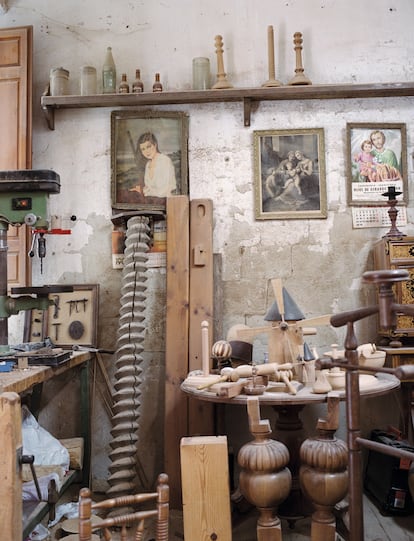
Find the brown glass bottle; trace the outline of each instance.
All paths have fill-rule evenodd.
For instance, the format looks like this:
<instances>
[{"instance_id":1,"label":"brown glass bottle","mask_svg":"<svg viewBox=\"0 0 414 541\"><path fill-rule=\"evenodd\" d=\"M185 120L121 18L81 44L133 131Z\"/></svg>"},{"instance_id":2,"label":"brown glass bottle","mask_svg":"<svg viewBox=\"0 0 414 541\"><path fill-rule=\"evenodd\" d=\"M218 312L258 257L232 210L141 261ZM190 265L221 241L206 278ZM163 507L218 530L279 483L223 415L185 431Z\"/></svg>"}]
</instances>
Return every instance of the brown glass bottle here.
<instances>
[{"instance_id":1,"label":"brown glass bottle","mask_svg":"<svg viewBox=\"0 0 414 541\"><path fill-rule=\"evenodd\" d=\"M118 92L122 94L127 93L129 93L129 85L127 81L127 76L126 74L122 74L121 82L119 86Z\"/></svg>"},{"instance_id":2,"label":"brown glass bottle","mask_svg":"<svg viewBox=\"0 0 414 541\"><path fill-rule=\"evenodd\" d=\"M132 84L132 93L139 93L144 92L144 86L140 76L140 70L136 68L136 72L135 79Z\"/></svg>"},{"instance_id":3,"label":"brown glass bottle","mask_svg":"<svg viewBox=\"0 0 414 541\"><path fill-rule=\"evenodd\" d=\"M155 80L153 86L153 92L162 92L163 90L162 83L161 85L160 79L160 75L161 74L157 73L155 75Z\"/></svg>"}]
</instances>

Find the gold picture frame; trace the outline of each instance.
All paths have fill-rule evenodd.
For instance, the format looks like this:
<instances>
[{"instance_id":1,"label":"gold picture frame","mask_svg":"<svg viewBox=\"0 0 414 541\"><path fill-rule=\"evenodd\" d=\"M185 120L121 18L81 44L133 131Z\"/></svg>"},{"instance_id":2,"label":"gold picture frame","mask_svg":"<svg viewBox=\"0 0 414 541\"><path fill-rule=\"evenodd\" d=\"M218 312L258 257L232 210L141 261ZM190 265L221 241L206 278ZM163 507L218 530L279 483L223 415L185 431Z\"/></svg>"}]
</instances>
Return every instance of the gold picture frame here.
<instances>
[{"instance_id":1,"label":"gold picture frame","mask_svg":"<svg viewBox=\"0 0 414 541\"><path fill-rule=\"evenodd\" d=\"M406 124L400 123L347 123L347 198L349 206L386 206L387 198L382 195L391 187L402 194L397 196L397 200L406 204L408 200L407 159L407 147Z\"/></svg>"},{"instance_id":2,"label":"gold picture frame","mask_svg":"<svg viewBox=\"0 0 414 541\"><path fill-rule=\"evenodd\" d=\"M163 211L166 207L166 197L172 195L184 195L188 193L188 115L183 112L132 111L122 110L111 112L111 200L113 209L127 209L147 211Z\"/></svg>"},{"instance_id":3,"label":"gold picture frame","mask_svg":"<svg viewBox=\"0 0 414 541\"><path fill-rule=\"evenodd\" d=\"M35 310L30 310L25 313L24 335L24 342L40 342L49 337L55 346L63 348L71 348L75 345L97 348L98 332L99 284L78 284L73 286L73 292L49 293L49 299L53 302L47 311Z\"/></svg>"},{"instance_id":4,"label":"gold picture frame","mask_svg":"<svg viewBox=\"0 0 414 541\"><path fill-rule=\"evenodd\" d=\"M279 219L322 219L327 218L327 209L324 128L309 129L263 130L254 132L254 172L255 216L256 220Z\"/></svg>"}]
</instances>

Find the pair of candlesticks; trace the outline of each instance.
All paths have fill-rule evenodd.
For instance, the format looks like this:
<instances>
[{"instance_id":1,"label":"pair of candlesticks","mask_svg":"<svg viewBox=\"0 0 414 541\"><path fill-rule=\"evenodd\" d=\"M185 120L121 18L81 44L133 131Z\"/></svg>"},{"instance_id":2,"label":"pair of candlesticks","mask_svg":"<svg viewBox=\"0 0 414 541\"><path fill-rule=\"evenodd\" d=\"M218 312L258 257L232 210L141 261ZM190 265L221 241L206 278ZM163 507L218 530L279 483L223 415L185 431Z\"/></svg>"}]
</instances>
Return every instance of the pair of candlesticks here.
<instances>
[{"instance_id":1,"label":"pair of candlesticks","mask_svg":"<svg viewBox=\"0 0 414 541\"><path fill-rule=\"evenodd\" d=\"M295 74L288 84L292 86L297 85L312 85L311 80L305 74L302 59L302 46L303 42L302 33L296 31L293 36L294 40L294 47L296 55L296 63ZM215 36L215 43L217 59L217 81L211 89L227 89L234 87L227 79L224 67L223 50L223 39L221 35ZM268 26L268 63L269 79L261 86L266 87L277 87L282 86L282 83L276 79L274 48L274 37L273 26Z\"/></svg>"}]
</instances>

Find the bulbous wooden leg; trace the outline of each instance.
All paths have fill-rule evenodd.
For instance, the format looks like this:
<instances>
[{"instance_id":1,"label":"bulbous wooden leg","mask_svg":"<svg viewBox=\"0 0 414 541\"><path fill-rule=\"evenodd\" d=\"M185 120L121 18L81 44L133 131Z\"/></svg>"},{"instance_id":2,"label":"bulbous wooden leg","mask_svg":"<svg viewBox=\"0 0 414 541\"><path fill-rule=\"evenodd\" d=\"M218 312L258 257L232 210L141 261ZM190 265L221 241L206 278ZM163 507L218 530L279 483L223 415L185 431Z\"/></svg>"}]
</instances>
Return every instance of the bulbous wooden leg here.
<instances>
[{"instance_id":1,"label":"bulbous wooden leg","mask_svg":"<svg viewBox=\"0 0 414 541\"><path fill-rule=\"evenodd\" d=\"M277 507L289 494L291 487L291 474L287 466L289 459L289 452L286 446L282 443L269 438L271 431L269 421L260 419L259 401L257 397L250 397L247 403L250 433L256 438L242 447L238 455L238 462L241 468L239 480L239 489L247 500L258 508L260 514L257 524L257 541L282 541L282 536L280 519L276 514Z\"/></svg>"},{"instance_id":2,"label":"bulbous wooden leg","mask_svg":"<svg viewBox=\"0 0 414 541\"><path fill-rule=\"evenodd\" d=\"M312 516L311 541L335 541L336 535L336 522L333 512L334 506L346 496L348 489L348 452L346 444L342 441L335 438L335 432L338 427L339 409L339 395L335 393L328 393L328 415L327 420L319 420L317 424L317 436L304 441L300 450L301 464L299 476L302 490L312 502L315 510Z\"/></svg>"}]
</instances>

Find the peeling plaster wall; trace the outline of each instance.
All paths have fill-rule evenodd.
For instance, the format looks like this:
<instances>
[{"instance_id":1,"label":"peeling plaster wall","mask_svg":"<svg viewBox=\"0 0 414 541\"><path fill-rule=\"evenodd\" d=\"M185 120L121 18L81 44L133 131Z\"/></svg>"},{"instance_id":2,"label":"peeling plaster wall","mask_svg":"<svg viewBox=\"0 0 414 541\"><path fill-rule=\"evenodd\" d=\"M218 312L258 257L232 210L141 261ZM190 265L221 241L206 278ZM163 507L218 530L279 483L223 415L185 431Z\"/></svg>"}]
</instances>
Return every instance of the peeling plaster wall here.
<instances>
[{"instance_id":1,"label":"peeling plaster wall","mask_svg":"<svg viewBox=\"0 0 414 541\"><path fill-rule=\"evenodd\" d=\"M230 81L237 87L259 87L267 78L267 25L275 25L276 77L286 83L294 74L293 32L302 31L304 39L303 62L307 76L316 84L367 83L410 81L414 70L414 46L411 23L414 17L413 0L378 1L373 5L355 0L260 1L260 8L248 0L171 1L97 0L83 1L9 0L7 13L0 13L0 27L34 25L34 89L33 168L52 168L61 175L61 193L50 198L50 211L63 217L63 224L76 214L71 236L50 238L43 276L34 260L33 285L52 283L100 283L99 348L115 347L120 293L120 271L111 269L110 134L110 109L103 108L56 111L56 131L48 129L39 104L52 67L63 66L70 71L70 92L79 94L79 74L81 65L96 65L99 74L107 45L112 45L118 74L127 73L130 81L139 66L147 90L151 88L155 71L160 73L165 90L190 89L191 59L195 56L209 56L213 73L217 70L213 36L220 33L224 39L224 65ZM346 205L346 162L345 147L347 122L405 122L407 126L409 196L412 201L414 102L412 98L388 99L262 102L252 114L251 127L243 127L243 111L240 103L163 106L158 110L186 111L190 119L189 156L190 198L211 198L214 202L214 252L222 256L222 274L215 287L222 289L223 308L222 323L224 334L233 323L260 324L272 298L269 280L278 275L308 317L352 309L373 301L373 291L360 283L361 274L372 267L371 244L387 232L379 228L353 230L350 208ZM325 138L328 216L327 220L255 220L253 188L253 132L259 129L324 128ZM163 331L165 272L150 271L146 366L142 410L143 434L140 455L150 476L159 469L162 452ZM98 395L92 423L95 431L93 477L96 482L107 478L109 422ZM343 343L343 330L323 329L310 342L323 352L332 342ZM374 321L366 319L358 328L360 342L375 339ZM21 341L21 318L10 318L11 340ZM259 360L267 347L263 337L255 343L254 357ZM414 235L412 202L408 208L409 225L403 230L409 235ZM367 416L372 426L389 419L384 413ZM239 415L239 422L231 425L243 427L244 413L229 409L228 415ZM384 411L392 411L395 397L386 397ZM114 372L109 359L105 360L109 373ZM53 424L53 411L44 416Z\"/></svg>"}]
</instances>

